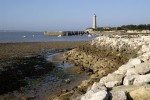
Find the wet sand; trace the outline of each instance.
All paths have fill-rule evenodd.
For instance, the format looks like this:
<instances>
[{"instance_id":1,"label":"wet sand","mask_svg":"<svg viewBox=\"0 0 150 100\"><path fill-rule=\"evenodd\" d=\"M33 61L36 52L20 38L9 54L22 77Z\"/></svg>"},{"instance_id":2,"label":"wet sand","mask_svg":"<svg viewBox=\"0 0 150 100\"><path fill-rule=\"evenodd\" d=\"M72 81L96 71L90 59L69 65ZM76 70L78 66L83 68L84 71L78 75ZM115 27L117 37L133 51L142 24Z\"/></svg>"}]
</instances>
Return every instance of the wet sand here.
<instances>
[{"instance_id":1,"label":"wet sand","mask_svg":"<svg viewBox=\"0 0 150 100\"><path fill-rule=\"evenodd\" d=\"M63 49L69 49L74 48L80 45L81 44L85 43L86 42L76 41L57 41L53 42L31 42L15 43L0 43L0 60L11 59L9 58L16 57L21 57L26 55L33 54L45 51L49 51L51 49L58 49L56 50Z\"/></svg>"},{"instance_id":2,"label":"wet sand","mask_svg":"<svg viewBox=\"0 0 150 100\"><path fill-rule=\"evenodd\" d=\"M68 41L70 42L48 42L30 43L0 43L0 61L6 62L4 61L11 60L12 62L12 58L16 57L17 58L22 58L22 57L34 54L38 54L42 52L46 52L66 49L71 49L76 47L80 45L86 43L84 42L80 42L76 41L72 42ZM59 94L66 89L69 90L70 90L74 87L78 86L82 81L83 80L87 79L87 77L86 73L74 73L77 72L81 69L79 69L76 67L68 67L70 68L66 68L64 71L70 75L72 75L68 77L71 81L69 84L65 82L59 82L59 84L57 84L54 82L48 82L45 87L45 85L36 86L36 82L35 80L35 85L31 86L31 87L36 89L34 90L40 91L40 97L37 98L43 98L46 100L50 100L55 96ZM7 98L12 99L17 98L24 99L28 99L31 97L32 99L36 99L34 93L35 95L35 92L27 94L25 95L29 95L29 98L22 93L22 91L26 91L24 89L22 90L19 89L20 92L14 93L18 95L16 96L11 93L6 94L2 96L1 94L0 98L2 99ZM52 60L58 62L56 61L61 62L62 60L62 54L56 56L54 56ZM59 72L59 76L60 75L65 72ZM52 86L50 87L49 87L50 84L53 85L53 89L52 90ZM37 83L39 84L45 84L42 81L41 83ZM40 90L41 88L43 90ZM63 80L65 80L64 78ZM40 86L40 89L39 88Z\"/></svg>"}]
</instances>

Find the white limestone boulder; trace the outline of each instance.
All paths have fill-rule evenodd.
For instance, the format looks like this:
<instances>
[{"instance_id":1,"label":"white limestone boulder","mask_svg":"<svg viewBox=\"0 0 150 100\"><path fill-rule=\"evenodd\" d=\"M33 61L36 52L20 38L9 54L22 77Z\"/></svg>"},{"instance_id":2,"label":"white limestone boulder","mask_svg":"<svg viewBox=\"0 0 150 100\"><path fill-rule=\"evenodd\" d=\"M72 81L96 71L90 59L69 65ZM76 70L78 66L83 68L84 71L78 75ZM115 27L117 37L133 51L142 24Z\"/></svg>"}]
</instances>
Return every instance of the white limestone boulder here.
<instances>
[{"instance_id":1,"label":"white limestone boulder","mask_svg":"<svg viewBox=\"0 0 150 100\"><path fill-rule=\"evenodd\" d=\"M128 85L133 85L133 83L136 77L140 76L138 75L129 75L125 77L123 81L123 85L127 86Z\"/></svg>"},{"instance_id":2,"label":"white limestone boulder","mask_svg":"<svg viewBox=\"0 0 150 100\"><path fill-rule=\"evenodd\" d=\"M125 75L127 76L134 75L138 75L135 71L135 66L133 67L128 69Z\"/></svg>"},{"instance_id":3,"label":"white limestone boulder","mask_svg":"<svg viewBox=\"0 0 150 100\"><path fill-rule=\"evenodd\" d=\"M146 62L145 62L138 65L135 65L135 73L142 75L146 74L150 72L150 61Z\"/></svg>"},{"instance_id":4,"label":"white limestone boulder","mask_svg":"<svg viewBox=\"0 0 150 100\"><path fill-rule=\"evenodd\" d=\"M121 85L123 83L121 83L117 81L113 81L105 83L105 86L108 88L112 88L112 87Z\"/></svg>"},{"instance_id":5,"label":"white limestone boulder","mask_svg":"<svg viewBox=\"0 0 150 100\"><path fill-rule=\"evenodd\" d=\"M120 66L118 70L113 73L126 75L128 76L129 75L136 75L137 73L135 71L135 65L141 64L142 61L140 60L142 59L136 58L132 59L130 59L127 63L127 64Z\"/></svg>"},{"instance_id":6,"label":"white limestone boulder","mask_svg":"<svg viewBox=\"0 0 150 100\"><path fill-rule=\"evenodd\" d=\"M146 74L148 75L140 75L134 79L133 85L141 85L145 84L150 83L150 74Z\"/></svg>"},{"instance_id":7,"label":"white limestone boulder","mask_svg":"<svg viewBox=\"0 0 150 100\"><path fill-rule=\"evenodd\" d=\"M107 76L103 77L102 77L99 82L100 84L105 85L105 84L107 81Z\"/></svg>"},{"instance_id":8,"label":"white limestone boulder","mask_svg":"<svg viewBox=\"0 0 150 100\"><path fill-rule=\"evenodd\" d=\"M81 97L81 100L108 100L109 96L108 98L108 94L106 90L102 90L95 93L94 92L93 93L91 89L90 91L88 91L85 95Z\"/></svg>"},{"instance_id":9,"label":"white limestone boulder","mask_svg":"<svg viewBox=\"0 0 150 100\"><path fill-rule=\"evenodd\" d=\"M127 72L127 70L134 67L134 65L128 64L127 62L127 64L120 66L117 71L116 71L113 73L125 75Z\"/></svg>"},{"instance_id":10,"label":"white limestone boulder","mask_svg":"<svg viewBox=\"0 0 150 100\"><path fill-rule=\"evenodd\" d=\"M128 69L127 70L126 75L125 73L126 76L133 75L139 75L137 74L142 75L149 73L150 71L150 62L148 61L143 63L142 63L134 65L134 66Z\"/></svg>"},{"instance_id":11,"label":"white limestone boulder","mask_svg":"<svg viewBox=\"0 0 150 100\"><path fill-rule=\"evenodd\" d=\"M101 90L103 90L107 91L107 88L103 85L102 85L99 83L94 82L94 83L91 88L92 91L96 93L97 92Z\"/></svg>"},{"instance_id":12,"label":"white limestone boulder","mask_svg":"<svg viewBox=\"0 0 150 100\"><path fill-rule=\"evenodd\" d=\"M92 95L92 97L89 100L109 100L109 97L107 91L103 90L96 93ZM82 100L82 99L81 100ZM87 99L88 100L88 99Z\"/></svg>"},{"instance_id":13,"label":"white limestone boulder","mask_svg":"<svg viewBox=\"0 0 150 100\"><path fill-rule=\"evenodd\" d=\"M112 92L112 100L129 100L127 99L127 95L126 91L114 91L116 92Z\"/></svg>"},{"instance_id":14,"label":"white limestone boulder","mask_svg":"<svg viewBox=\"0 0 150 100\"><path fill-rule=\"evenodd\" d=\"M150 88L140 87L140 88L130 92L129 94L133 100L150 100Z\"/></svg>"},{"instance_id":15,"label":"white limestone boulder","mask_svg":"<svg viewBox=\"0 0 150 100\"><path fill-rule=\"evenodd\" d=\"M150 49L149 45L147 44L144 45L143 44L140 51L145 52L149 51Z\"/></svg>"},{"instance_id":16,"label":"white limestone boulder","mask_svg":"<svg viewBox=\"0 0 150 100\"><path fill-rule=\"evenodd\" d=\"M132 58L134 59L130 59L128 62L128 64L132 65L136 65L141 63L141 60L138 58Z\"/></svg>"},{"instance_id":17,"label":"white limestone boulder","mask_svg":"<svg viewBox=\"0 0 150 100\"><path fill-rule=\"evenodd\" d=\"M138 57L139 58L144 62L148 61L150 58L150 51L147 52L143 54Z\"/></svg>"},{"instance_id":18,"label":"white limestone boulder","mask_svg":"<svg viewBox=\"0 0 150 100\"><path fill-rule=\"evenodd\" d=\"M146 62L149 61L148 57L142 57L144 56L140 57L140 58L142 62Z\"/></svg>"},{"instance_id":19,"label":"white limestone boulder","mask_svg":"<svg viewBox=\"0 0 150 100\"><path fill-rule=\"evenodd\" d=\"M103 84L107 87L108 85L108 87L112 87L114 86L112 85L117 86L122 84L122 80L124 76L125 75L113 73L111 74L109 74L105 77L101 78L99 83L102 84Z\"/></svg>"},{"instance_id":20,"label":"white limestone boulder","mask_svg":"<svg viewBox=\"0 0 150 100\"><path fill-rule=\"evenodd\" d=\"M82 95L81 100L90 100L90 99L94 93L92 90L90 90L88 91L87 92L83 97Z\"/></svg>"}]
</instances>

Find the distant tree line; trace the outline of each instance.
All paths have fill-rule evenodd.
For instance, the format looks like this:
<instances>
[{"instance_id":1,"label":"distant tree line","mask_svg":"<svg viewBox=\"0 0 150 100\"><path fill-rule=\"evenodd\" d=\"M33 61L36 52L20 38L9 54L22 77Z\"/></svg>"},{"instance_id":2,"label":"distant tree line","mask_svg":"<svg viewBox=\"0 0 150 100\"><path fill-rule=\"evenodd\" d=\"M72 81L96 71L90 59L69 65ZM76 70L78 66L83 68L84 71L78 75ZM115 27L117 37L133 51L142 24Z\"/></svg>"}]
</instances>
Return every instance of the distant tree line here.
<instances>
[{"instance_id":1,"label":"distant tree line","mask_svg":"<svg viewBox=\"0 0 150 100\"><path fill-rule=\"evenodd\" d=\"M107 31L120 30L150 30L150 24L146 24L134 25L130 24L132 25L125 25L118 27L98 27L94 30L97 31Z\"/></svg>"},{"instance_id":2,"label":"distant tree line","mask_svg":"<svg viewBox=\"0 0 150 100\"><path fill-rule=\"evenodd\" d=\"M124 25L120 27L121 29L128 30L150 30L150 24L141 24L139 25Z\"/></svg>"}]
</instances>

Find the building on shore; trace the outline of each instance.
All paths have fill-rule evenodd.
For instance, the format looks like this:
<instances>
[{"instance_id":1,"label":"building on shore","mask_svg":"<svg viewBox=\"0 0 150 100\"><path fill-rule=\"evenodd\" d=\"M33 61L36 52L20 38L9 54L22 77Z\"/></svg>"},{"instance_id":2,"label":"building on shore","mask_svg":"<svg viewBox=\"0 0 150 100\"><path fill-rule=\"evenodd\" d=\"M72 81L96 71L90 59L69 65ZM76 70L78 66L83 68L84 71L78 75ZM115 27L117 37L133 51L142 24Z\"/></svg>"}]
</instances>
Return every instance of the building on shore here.
<instances>
[{"instance_id":1,"label":"building on shore","mask_svg":"<svg viewBox=\"0 0 150 100\"><path fill-rule=\"evenodd\" d=\"M148 34L146 33L150 34L150 24L146 24L136 25L125 25L118 27L108 27L110 26L104 27L97 27L97 23L96 14L94 14L92 20L92 27L86 29L85 32L91 34L103 34L101 33L106 34L108 33L109 35L109 33L114 34L126 34L124 33L129 34Z\"/></svg>"}]
</instances>

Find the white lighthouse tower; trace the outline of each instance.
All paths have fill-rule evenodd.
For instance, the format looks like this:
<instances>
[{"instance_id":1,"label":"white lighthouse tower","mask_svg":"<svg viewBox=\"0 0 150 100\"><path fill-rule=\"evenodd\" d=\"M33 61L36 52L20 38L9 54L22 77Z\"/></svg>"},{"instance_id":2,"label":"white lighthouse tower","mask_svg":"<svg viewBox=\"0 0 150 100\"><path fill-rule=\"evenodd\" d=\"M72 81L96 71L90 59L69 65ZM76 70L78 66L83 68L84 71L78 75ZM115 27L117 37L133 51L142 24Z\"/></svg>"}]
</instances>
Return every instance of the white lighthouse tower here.
<instances>
[{"instance_id":1,"label":"white lighthouse tower","mask_svg":"<svg viewBox=\"0 0 150 100\"><path fill-rule=\"evenodd\" d=\"M97 28L96 21L96 15L94 13L93 20L93 24L92 28L95 29Z\"/></svg>"}]
</instances>

